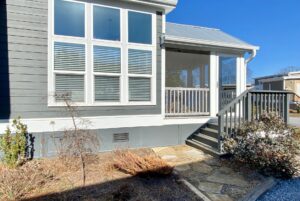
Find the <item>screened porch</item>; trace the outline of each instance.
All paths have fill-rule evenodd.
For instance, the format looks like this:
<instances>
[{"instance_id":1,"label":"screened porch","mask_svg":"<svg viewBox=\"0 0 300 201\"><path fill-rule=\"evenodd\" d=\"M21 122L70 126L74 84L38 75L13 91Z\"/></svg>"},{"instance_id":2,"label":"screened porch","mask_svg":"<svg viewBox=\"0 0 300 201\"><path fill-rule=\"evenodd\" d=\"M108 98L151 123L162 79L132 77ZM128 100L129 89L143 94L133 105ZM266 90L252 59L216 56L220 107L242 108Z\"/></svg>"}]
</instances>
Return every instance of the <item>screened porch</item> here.
<instances>
[{"instance_id":1,"label":"screened porch","mask_svg":"<svg viewBox=\"0 0 300 201\"><path fill-rule=\"evenodd\" d=\"M210 98L209 79L209 75L210 57L209 53L189 52L185 52L176 50L172 50L168 49L166 53L166 62L165 105L165 114L167 117L176 116L178 117L183 116L208 116L210 113L209 108Z\"/></svg>"}]
</instances>

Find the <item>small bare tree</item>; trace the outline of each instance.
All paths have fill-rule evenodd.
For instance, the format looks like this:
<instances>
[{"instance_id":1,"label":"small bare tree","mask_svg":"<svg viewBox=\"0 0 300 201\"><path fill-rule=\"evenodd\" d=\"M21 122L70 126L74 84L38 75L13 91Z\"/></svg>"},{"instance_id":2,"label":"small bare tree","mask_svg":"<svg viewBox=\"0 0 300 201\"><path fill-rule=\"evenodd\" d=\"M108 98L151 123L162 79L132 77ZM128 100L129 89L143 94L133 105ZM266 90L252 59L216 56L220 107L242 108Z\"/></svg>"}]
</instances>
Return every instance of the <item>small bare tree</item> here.
<instances>
[{"instance_id":1,"label":"small bare tree","mask_svg":"<svg viewBox=\"0 0 300 201\"><path fill-rule=\"evenodd\" d=\"M292 72L300 71L300 66L287 66L289 67L282 68L279 72L279 74L286 74Z\"/></svg>"},{"instance_id":2,"label":"small bare tree","mask_svg":"<svg viewBox=\"0 0 300 201\"><path fill-rule=\"evenodd\" d=\"M78 158L80 162L81 169L82 175L83 186L85 186L86 180L86 157L89 155L94 154L98 151L100 146L100 142L97 136L96 132L90 129L91 123L90 121L84 119L79 117L77 107L73 103L70 98L70 94L61 94L59 95L55 94L56 98L63 101L65 105L66 112L68 113L71 118L72 122L72 127L64 130L64 135L60 139L60 143L59 156L62 158L67 160L70 159Z\"/></svg>"}]
</instances>

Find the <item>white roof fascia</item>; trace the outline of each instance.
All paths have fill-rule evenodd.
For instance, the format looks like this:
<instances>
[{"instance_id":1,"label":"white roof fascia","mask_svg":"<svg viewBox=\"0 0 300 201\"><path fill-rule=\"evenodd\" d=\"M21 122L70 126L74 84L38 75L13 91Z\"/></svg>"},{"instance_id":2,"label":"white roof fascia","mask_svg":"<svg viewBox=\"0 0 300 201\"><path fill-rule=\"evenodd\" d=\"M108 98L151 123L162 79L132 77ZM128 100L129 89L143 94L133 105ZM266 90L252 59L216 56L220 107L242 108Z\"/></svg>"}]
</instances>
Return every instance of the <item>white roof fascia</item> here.
<instances>
[{"instance_id":1,"label":"white roof fascia","mask_svg":"<svg viewBox=\"0 0 300 201\"><path fill-rule=\"evenodd\" d=\"M284 80L284 77L274 77L272 78L260 79L259 82L271 82Z\"/></svg>"},{"instance_id":2,"label":"white roof fascia","mask_svg":"<svg viewBox=\"0 0 300 201\"><path fill-rule=\"evenodd\" d=\"M187 38L179 37L172 36L166 35L165 40L171 42L178 42L194 44L203 45L214 46L223 47L240 49L247 50L259 50L259 48L258 46L246 45L240 45L228 43L219 42L215 41L203 40L196 40Z\"/></svg>"},{"instance_id":3,"label":"white roof fascia","mask_svg":"<svg viewBox=\"0 0 300 201\"><path fill-rule=\"evenodd\" d=\"M291 75L293 76L286 76L282 78L286 80L295 79L300 79L300 75L295 76Z\"/></svg>"},{"instance_id":4,"label":"white roof fascia","mask_svg":"<svg viewBox=\"0 0 300 201\"><path fill-rule=\"evenodd\" d=\"M157 7L164 9L166 14L172 11L172 10L176 8L178 1L179 0L121 0L124 1L131 2L146 5Z\"/></svg>"}]
</instances>

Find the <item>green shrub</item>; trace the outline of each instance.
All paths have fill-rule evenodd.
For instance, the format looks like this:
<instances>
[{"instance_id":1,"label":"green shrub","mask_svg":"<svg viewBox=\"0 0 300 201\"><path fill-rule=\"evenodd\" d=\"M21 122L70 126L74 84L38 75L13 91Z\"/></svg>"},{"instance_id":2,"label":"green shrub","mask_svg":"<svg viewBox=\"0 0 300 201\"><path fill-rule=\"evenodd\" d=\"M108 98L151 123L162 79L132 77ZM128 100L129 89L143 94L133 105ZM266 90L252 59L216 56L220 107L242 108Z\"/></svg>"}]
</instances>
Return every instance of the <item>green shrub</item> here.
<instances>
[{"instance_id":1,"label":"green shrub","mask_svg":"<svg viewBox=\"0 0 300 201\"><path fill-rule=\"evenodd\" d=\"M299 148L293 137L294 131L286 126L282 119L275 114L270 114L264 113L258 121L249 122L244 124L235 138L231 138L225 139L224 148L226 151L232 154L235 160L245 163L257 169L267 175L270 175L281 178L290 178L296 173L297 161L294 159Z\"/></svg>"},{"instance_id":2,"label":"green shrub","mask_svg":"<svg viewBox=\"0 0 300 201\"><path fill-rule=\"evenodd\" d=\"M13 168L23 163L26 159L26 154L27 142L28 136L27 127L25 124L21 123L20 118L13 120L12 129L8 127L5 132L0 138L0 151L1 151L3 155L2 159L4 163L8 166Z\"/></svg>"}]
</instances>

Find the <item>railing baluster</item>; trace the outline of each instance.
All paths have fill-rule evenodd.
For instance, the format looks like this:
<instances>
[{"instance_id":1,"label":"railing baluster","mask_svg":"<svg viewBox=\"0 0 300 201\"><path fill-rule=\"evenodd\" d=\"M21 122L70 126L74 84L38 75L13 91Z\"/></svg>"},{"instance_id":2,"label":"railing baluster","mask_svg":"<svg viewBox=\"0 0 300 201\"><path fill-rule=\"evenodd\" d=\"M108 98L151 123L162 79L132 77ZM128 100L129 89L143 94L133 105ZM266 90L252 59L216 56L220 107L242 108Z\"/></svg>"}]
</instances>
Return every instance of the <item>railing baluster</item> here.
<instances>
[{"instance_id":1,"label":"railing baluster","mask_svg":"<svg viewBox=\"0 0 300 201\"><path fill-rule=\"evenodd\" d=\"M241 111L242 106L242 102L243 101L239 100L239 121L238 128L242 127L241 126L242 110Z\"/></svg>"},{"instance_id":2,"label":"railing baluster","mask_svg":"<svg viewBox=\"0 0 300 201\"><path fill-rule=\"evenodd\" d=\"M226 125L225 123L226 130L226 134L228 137L228 132L229 134L228 129L228 112L226 110Z\"/></svg>"},{"instance_id":3,"label":"railing baluster","mask_svg":"<svg viewBox=\"0 0 300 201\"><path fill-rule=\"evenodd\" d=\"M206 112L207 114L208 110L207 105L208 105L208 101L207 97L208 99L208 95L207 91L204 91L203 93L204 95L203 100L204 104L203 105L204 109L203 107L203 112Z\"/></svg>"},{"instance_id":4,"label":"railing baluster","mask_svg":"<svg viewBox=\"0 0 300 201\"><path fill-rule=\"evenodd\" d=\"M281 110L282 112L281 103L281 97L282 99L281 94L282 93L278 94L278 114L281 118Z\"/></svg>"},{"instance_id":5,"label":"railing baluster","mask_svg":"<svg viewBox=\"0 0 300 201\"><path fill-rule=\"evenodd\" d=\"M234 127L236 133L237 123L237 104L234 104Z\"/></svg>"}]
</instances>

